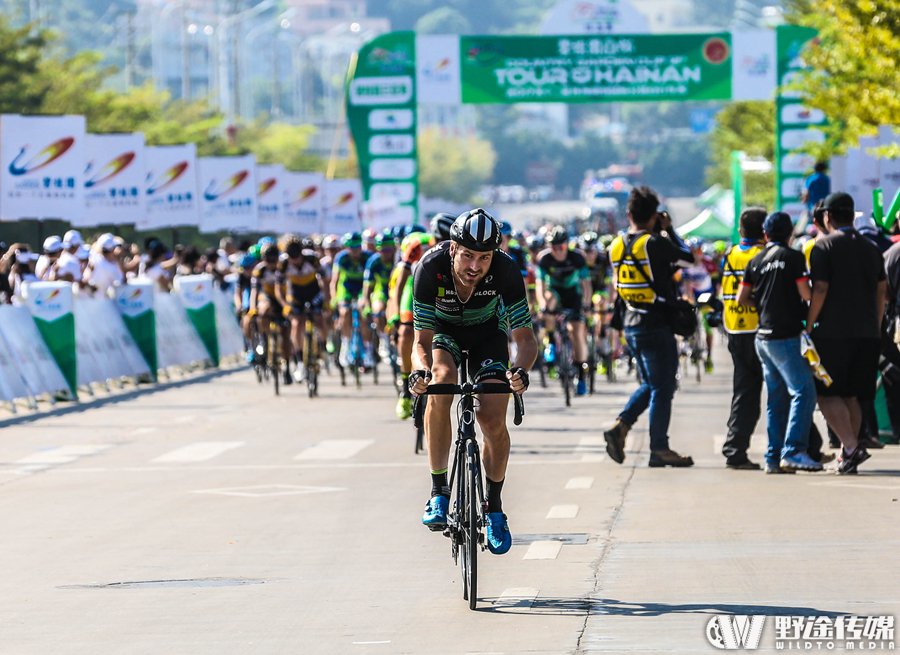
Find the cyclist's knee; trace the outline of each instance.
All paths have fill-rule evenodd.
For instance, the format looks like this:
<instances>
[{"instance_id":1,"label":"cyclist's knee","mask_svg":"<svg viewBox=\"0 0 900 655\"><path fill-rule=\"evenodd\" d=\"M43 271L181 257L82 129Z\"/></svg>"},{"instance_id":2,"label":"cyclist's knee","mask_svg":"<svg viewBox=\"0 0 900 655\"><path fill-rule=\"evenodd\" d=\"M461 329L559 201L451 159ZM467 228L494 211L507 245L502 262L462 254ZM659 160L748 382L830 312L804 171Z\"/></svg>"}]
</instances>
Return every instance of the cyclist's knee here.
<instances>
[{"instance_id":1,"label":"cyclist's knee","mask_svg":"<svg viewBox=\"0 0 900 655\"><path fill-rule=\"evenodd\" d=\"M476 411L476 417L484 435L487 440L494 441L498 439L508 438L508 432L506 428L506 413L500 401L499 406L491 402L486 402L484 397L482 397L480 406Z\"/></svg>"}]
</instances>

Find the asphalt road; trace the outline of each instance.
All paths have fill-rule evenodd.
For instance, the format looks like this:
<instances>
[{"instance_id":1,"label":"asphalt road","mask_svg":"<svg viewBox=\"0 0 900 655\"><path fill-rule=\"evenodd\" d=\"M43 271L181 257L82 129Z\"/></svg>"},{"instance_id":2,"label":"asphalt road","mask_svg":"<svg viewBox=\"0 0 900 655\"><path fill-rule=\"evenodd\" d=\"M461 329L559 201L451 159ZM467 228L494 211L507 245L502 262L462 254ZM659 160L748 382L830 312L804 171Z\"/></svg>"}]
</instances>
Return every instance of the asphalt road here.
<instances>
[{"instance_id":1,"label":"asphalt road","mask_svg":"<svg viewBox=\"0 0 900 655\"><path fill-rule=\"evenodd\" d=\"M423 528L419 519L430 488L426 459L413 453L413 427L395 419L391 388L366 383L362 393L326 378L320 398L311 401L294 385L277 398L247 370L23 421L0 422L0 510L3 574L0 578L0 652L7 654L381 653L450 654L489 653L716 652L706 638L706 625L715 613L784 615L894 615L900 605L900 575L896 561L900 538L900 449L892 446L874 455L856 478L817 473L786 476L727 470L719 453L730 396L730 370L719 345L718 372L700 383L686 381L677 396L671 435L674 448L692 455L698 464L689 470L648 469L646 417L633 430L624 466L607 460L601 430L613 420L634 385L633 378L607 385L566 409L556 387L528 392L526 422L512 432L513 449L503 500L517 542L506 556L481 555L478 611L468 611L446 539ZM759 650L774 650L773 619L768 621ZM766 439L757 435L750 455L760 461Z\"/></svg>"}]
</instances>

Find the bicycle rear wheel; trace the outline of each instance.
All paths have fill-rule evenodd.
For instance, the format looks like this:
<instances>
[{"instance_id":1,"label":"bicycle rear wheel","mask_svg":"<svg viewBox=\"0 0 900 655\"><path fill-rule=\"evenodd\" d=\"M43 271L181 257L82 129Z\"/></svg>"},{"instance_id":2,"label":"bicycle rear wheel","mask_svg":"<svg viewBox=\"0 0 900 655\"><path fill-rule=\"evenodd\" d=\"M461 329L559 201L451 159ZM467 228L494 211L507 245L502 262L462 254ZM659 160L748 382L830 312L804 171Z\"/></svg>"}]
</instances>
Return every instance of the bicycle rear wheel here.
<instances>
[{"instance_id":1,"label":"bicycle rear wheel","mask_svg":"<svg viewBox=\"0 0 900 655\"><path fill-rule=\"evenodd\" d=\"M557 364L560 380L563 387L565 399L565 406L571 406L572 382L572 374L569 349L570 347L567 339L561 339L557 359Z\"/></svg>"},{"instance_id":2,"label":"bicycle rear wheel","mask_svg":"<svg viewBox=\"0 0 900 655\"><path fill-rule=\"evenodd\" d=\"M276 327L270 328L269 343L269 352L270 368L274 384L274 391L276 396L280 395L279 384L280 386L280 365L279 363L280 357L278 349L278 341L277 330L281 328Z\"/></svg>"},{"instance_id":3,"label":"bicycle rear wheel","mask_svg":"<svg viewBox=\"0 0 900 655\"><path fill-rule=\"evenodd\" d=\"M595 390L595 382L597 370L596 344L594 335L592 329L588 332L587 341L587 361L589 378L588 385L590 394L593 395Z\"/></svg>"}]
</instances>

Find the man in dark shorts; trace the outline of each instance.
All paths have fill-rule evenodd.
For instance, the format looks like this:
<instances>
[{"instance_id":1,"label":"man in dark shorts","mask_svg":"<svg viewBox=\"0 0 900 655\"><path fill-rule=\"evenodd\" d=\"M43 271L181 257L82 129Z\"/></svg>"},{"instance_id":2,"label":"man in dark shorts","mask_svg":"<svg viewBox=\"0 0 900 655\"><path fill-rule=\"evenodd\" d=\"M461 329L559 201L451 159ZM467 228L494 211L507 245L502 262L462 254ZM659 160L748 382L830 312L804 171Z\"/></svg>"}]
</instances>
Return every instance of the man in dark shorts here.
<instances>
[{"instance_id":1,"label":"man in dark shorts","mask_svg":"<svg viewBox=\"0 0 900 655\"><path fill-rule=\"evenodd\" d=\"M457 384L461 350L468 350L473 383L508 383L516 393L522 394L528 386L527 371L536 359L537 349L522 276L513 260L499 249L501 241L500 226L484 209L475 209L460 216L451 228L451 240L437 245L422 258L414 274L413 305L415 337L413 363L417 368L409 376L409 390L416 395L426 392L428 380L440 384ZM511 538L500 495L505 476L510 444L505 415L510 396L503 394L479 395L476 416L484 436L483 460L486 483L488 547L493 554L505 554L511 546ZM453 397L436 395L429 398L425 414L425 430L432 481L432 491L422 521L428 528L439 532L446 526L450 492L446 476L452 439L451 410ZM517 347L516 360L510 368L507 328Z\"/></svg>"},{"instance_id":2,"label":"man in dark shorts","mask_svg":"<svg viewBox=\"0 0 900 655\"><path fill-rule=\"evenodd\" d=\"M841 191L828 195L824 201L825 222L832 233L817 242L810 255L810 272L813 288L806 330L812 336L824 367L834 382L829 386L816 382L820 409L843 445L837 471L842 474L856 473L858 465L870 457L866 447L858 441L862 418L859 401L874 399L880 350L880 329L886 301L886 279L883 256L878 248L853 228L854 202L851 196Z\"/></svg>"}]
</instances>

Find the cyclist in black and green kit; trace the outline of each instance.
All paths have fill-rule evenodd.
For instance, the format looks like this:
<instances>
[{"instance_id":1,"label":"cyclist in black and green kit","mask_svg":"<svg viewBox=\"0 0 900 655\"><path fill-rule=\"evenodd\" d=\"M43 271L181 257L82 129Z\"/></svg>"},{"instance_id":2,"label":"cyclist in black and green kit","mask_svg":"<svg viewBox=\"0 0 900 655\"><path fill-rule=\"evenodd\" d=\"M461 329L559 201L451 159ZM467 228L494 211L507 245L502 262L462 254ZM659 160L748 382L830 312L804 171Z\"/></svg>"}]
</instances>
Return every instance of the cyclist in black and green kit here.
<instances>
[{"instance_id":1,"label":"cyclist in black and green kit","mask_svg":"<svg viewBox=\"0 0 900 655\"><path fill-rule=\"evenodd\" d=\"M582 309L591 307L592 290L586 260L580 252L568 248L569 235L564 228L557 226L547 236L547 243L550 247L539 254L536 264L537 272L537 297L540 308L545 317L545 326L548 342L545 352L545 360L549 364L554 363L556 354L552 336L556 328L555 313L561 309L568 311L567 326L571 338L574 362L578 372L578 382L576 386L576 395L584 395L588 392L585 381L587 346L586 331Z\"/></svg>"}]
</instances>

